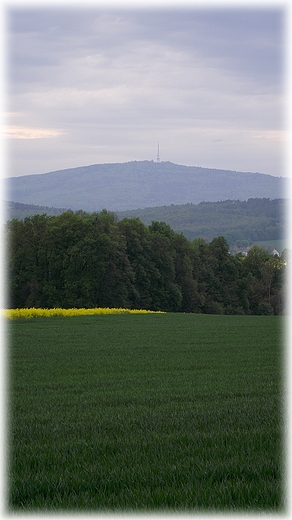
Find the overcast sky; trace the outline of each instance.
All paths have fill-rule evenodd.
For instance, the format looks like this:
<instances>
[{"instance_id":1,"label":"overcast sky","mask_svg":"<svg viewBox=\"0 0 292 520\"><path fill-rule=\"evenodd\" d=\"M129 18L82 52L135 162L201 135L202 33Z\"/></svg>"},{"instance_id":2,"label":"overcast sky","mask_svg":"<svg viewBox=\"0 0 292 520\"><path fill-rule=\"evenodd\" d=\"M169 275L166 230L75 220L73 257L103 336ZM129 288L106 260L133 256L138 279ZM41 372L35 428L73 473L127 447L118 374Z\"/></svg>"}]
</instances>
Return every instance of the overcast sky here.
<instances>
[{"instance_id":1,"label":"overcast sky","mask_svg":"<svg viewBox=\"0 0 292 520\"><path fill-rule=\"evenodd\" d=\"M61 8L10 6L7 10L7 125L8 159L6 176L16 176L100 163L126 162L133 160L156 160L158 140L160 144L160 160L180 164L286 176L284 156L285 140L284 96L285 76L285 11L280 7L215 7L203 9L194 2L193 6L175 9L171 6L138 9L132 6L74 8L67 5Z\"/></svg>"}]
</instances>

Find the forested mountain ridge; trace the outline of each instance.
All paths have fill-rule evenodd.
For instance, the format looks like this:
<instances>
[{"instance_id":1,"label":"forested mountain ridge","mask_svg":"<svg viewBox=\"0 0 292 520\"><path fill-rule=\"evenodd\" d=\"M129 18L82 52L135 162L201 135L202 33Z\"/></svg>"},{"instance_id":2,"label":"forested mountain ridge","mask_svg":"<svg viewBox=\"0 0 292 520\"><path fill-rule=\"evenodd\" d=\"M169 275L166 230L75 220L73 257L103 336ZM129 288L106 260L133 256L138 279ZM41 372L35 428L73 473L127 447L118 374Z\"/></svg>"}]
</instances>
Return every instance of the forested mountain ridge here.
<instances>
[{"instance_id":1,"label":"forested mountain ridge","mask_svg":"<svg viewBox=\"0 0 292 520\"><path fill-rule=\"evenodd\" d=\"M260 241L273 241L284 240L287 235L287 226L285 220L285 216L288 200L282 199L261 199L257 198L246 201L234 201L230 200L219 202L202 202L198 204L174 205L132 210L117 213L118 219L139 217L144 224L150 225L152 221L162 221L168 224L174 231L183 233L189 239L200 237L209 241L218 236L224 236L230 246L236 246L242 248L249 246ZM15 219L23 220L25 217L37 214L58 215L66 211L61 209L22 204L23 203L6 202L6 215L8 220Z\"/></svg>"},{"instance_id":2,"label":"forested mountain ridge","mask_svg":"<svg viewBox=\"0 0 292 520\"><path fill-rule=\"evenodd\" d=\"M51 207L69 208L73 210L100 211L105 208L110 211L118 211L174 204L198 203L203 201L238 200L245 200L258 197L271 198L280 198L284 196L287 179L259 173L239 172L224 170L203 168L194 166L177 165L170 162L133 161L127 163L99 164L40 174L28 175L6 179L8 199L12 201Z\"/></svg>"},{"instance_id":3,"label":"forested mountain ridge","mask_svg":"<svg viewBox=\"0 0 292 520\"><path fill-rule=\"evenodd\" d=\"M221 314L280 314L284 311L286 255L274 256L256 246L249 250L246 257L242 255L230 255L227 240L223 237L214 238L209 244L202 239L196 239L191 242L181 234L177 234L166 223L153 221L150 226L146 226L138 219L124 219L117 221L115 215L105 210L99 213L65 212L58 216L35 215L24 220L11 220L6 225L8 259L7 264L8 276L6 280L10 307L65 307L121 307L182 312Z\"/></svg>"},{"instance_id":4,"label":"forested mountain ridge","mask_svg":"<svg viewBox=\"0 0 292 520\"><path fill-rule=\"evenodd\" d=\"M61 214L64 212L68 211L69 208L57 208L45 206L41 206L32 204L26 204L17 202L9 201L5 201L4 204L5 216L5 220L10 220L14 219L23 220L27 217L36 215L37 214L46 214L52 216L56 216Z\"/></svg>"},{"instance_id":5,"label":"forested mountain ridge","mask_svg":"<svg viewBox=\"0 0 292 520\"><path fill-rule=\"evenodd\" d=\"M117 212L118 218L134 218L139 217L144 224L150 225L153 220L166 222L175 232L181 232L189 239L200 237L208 241L220 235L224 236L230 245L246 246L257 241L274 240L283 240L287 233L285 216L288 200L280 199L254 198L246 201L232 200L213 202L202 202L196 205L192 204L167 206L132 210L123 212Z\"/></svg>"}]
</instances>

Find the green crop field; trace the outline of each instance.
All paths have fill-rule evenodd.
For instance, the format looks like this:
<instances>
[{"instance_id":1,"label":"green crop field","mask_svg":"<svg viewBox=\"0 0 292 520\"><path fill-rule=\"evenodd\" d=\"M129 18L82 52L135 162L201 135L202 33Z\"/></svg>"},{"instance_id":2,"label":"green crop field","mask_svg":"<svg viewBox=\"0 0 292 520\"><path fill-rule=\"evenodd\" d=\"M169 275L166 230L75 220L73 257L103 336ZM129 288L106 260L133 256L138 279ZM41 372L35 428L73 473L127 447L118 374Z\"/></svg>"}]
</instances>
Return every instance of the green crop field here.
<instances>
[{"instance_id":1,"label":"green crop field","mask_svg":"<svg viewBox=\"0 0 292 520\"><path fill-rule=\"evenodd\" d=\"M7 324L7 395L8 422L7 507L10 512L122 511L199 512L209 511L278 512L285 510L285 483L283 389L283 318L279 316L221 316L185 314L119 315L17 319Z\"/></svg>"}]
</instances>

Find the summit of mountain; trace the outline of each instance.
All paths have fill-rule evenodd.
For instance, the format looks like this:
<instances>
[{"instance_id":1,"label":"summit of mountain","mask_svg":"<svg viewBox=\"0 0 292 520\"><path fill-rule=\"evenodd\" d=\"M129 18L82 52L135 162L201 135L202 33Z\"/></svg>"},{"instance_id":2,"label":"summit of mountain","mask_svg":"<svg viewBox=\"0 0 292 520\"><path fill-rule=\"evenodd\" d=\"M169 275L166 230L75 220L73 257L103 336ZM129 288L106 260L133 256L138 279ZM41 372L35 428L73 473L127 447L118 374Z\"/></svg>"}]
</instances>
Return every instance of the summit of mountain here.
<instances>
[{"instance_id":1,"label":"summit of mountain","mask_svg":"<svg viewBox=\"0 0 292 520\"><path fill-rule=\"evenodd\" d=\"M6 178L7 198L12 201L28 204L52 207L69 208L73 210L100 211L105 208L111 211L120 211L164 205L222 201L227 199L234 200L247 200L251 198L281 198L285 197L286 178L259 173L245 172L180 165L169 162L139 161L133 161L125 163L115 163L97 164L66 169L45 173Z\"/></svg>"}]
</instances>

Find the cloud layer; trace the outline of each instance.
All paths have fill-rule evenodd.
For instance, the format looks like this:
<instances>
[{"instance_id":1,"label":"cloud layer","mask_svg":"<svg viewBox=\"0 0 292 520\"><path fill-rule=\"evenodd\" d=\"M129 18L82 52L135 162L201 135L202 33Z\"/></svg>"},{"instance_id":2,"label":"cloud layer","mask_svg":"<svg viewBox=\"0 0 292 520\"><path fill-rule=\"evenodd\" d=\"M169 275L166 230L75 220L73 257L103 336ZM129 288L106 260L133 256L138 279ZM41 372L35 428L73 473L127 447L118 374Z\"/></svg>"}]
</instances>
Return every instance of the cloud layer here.
<instances>
[{"instance_id":1,"label":"cloud layer","mask_svg":"<svg viewBox=\"0 0 292 520\"><path fill-rule=\"evenodd\" d=\"M229 9L81 9L67 8L10 8L8 14L7 41L8 75L8 176L36 173L96 163L155 159L159 140L161 159L182 164L284 175L285 122L283 117L284 99L284 12L279 9Z\"/></svg>"}]
</instances>

